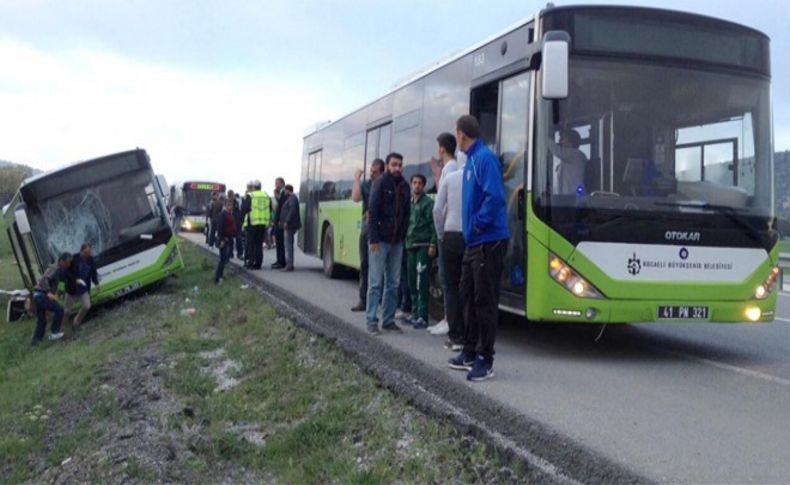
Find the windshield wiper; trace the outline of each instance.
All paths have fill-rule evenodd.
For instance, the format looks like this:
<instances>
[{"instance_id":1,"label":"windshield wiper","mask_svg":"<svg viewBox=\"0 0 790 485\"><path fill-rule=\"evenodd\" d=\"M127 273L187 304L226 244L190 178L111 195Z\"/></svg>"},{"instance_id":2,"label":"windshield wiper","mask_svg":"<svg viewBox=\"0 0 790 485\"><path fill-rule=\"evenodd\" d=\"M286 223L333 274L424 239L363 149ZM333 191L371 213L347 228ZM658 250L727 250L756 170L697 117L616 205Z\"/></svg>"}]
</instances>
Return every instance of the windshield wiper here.
<instances>
[{"instance_id":1,"label":"windshield wiper","mask_svg":"<svg viewBox=\"0 0 790 485\"><path fill-rule=\"evenodd\" d=\"M742 215L747 210L724 205L705 203L679 202L655 202L654 205L659 206L696 209L707 211L715 212L726 216L737 225L743 229L757 242L762 242L762 235L759 230L747 221Z\"/></svg>"}]
</instances>

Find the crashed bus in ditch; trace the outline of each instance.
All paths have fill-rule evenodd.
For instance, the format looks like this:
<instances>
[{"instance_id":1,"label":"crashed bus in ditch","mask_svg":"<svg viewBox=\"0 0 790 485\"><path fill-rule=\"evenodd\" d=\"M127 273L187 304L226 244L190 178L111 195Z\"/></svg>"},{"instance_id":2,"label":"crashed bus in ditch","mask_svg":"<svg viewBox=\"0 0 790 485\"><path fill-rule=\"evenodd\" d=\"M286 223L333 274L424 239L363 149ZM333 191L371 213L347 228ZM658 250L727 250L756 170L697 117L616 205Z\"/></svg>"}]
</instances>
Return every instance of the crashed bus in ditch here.
<instances>
[{"instance_id":1,"label":"crashed bus in ditch","mask_svg":"<svg viewBox=\"0 0 790 485\"><path fill-rule=\"evenodd\" d=\"M20 186L13 199L3 210L5 226L24 286L30 292L48 266L63 252L75 253L86 242L92 244L101 283L101 292L94 288L91 297L93 302L98 303L120 297L161 280L185 267L174 234L169 222L163 192L151 167L150 159L145 150L137 149L73 164L26 179Z\"/></svg>"}]
</instances>

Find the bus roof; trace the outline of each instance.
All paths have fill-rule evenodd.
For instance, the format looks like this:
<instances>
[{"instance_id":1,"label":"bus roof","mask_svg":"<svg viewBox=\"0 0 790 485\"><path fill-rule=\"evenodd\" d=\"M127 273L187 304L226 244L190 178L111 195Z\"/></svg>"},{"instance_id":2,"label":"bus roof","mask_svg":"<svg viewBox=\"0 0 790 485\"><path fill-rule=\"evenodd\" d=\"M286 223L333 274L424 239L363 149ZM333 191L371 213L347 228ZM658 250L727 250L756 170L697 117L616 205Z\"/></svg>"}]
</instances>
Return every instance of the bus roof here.
<instances>
[{"instance_id":1,"label":"bus roof","mask_svg":"<svg viewBox=\"0 0 790 485\"><path fill-rule=\"evenodd\" d=\"M78 167L98 162L106 161L110 159L125 156L132 154L142 154L146 156L146 160L150 162L144 149L138 148L135 149L117 153L100 157L93 159L77 161L55 169L31 176L26 179L21 183L19 188L32 184L36 182L71 170Z\"/></svg>"},{"instance_id":2,"label":"bus roof","mask_svg":"<svg viewBox=\"0 0 790 485\"><path fill-rule=\"evenodd\" d=\"M334 124L388 96L403 88L458 60L480 48L526 25L532 21L533 16L522 19L503 30L471 46L445 58L434 62L426 68L411 76L406 76L393 87L385 93L374 100L336 119L338 120L315 123L305 130L304 139L325 128Z\"/></svg>"},{"instance_id":3,"label":"bus roof","mask_svg":"<svg viewBox=\"0 0 790 485\"><path fill-rule=\"evenodd\" d=\"M524 18L495 34L488 37L483 40L444 59L434 62L428 67L411 76L406 77L385 93L372 101L349 112L335 120L314 123L305 130L303 139L308 137L340 121L390 95L402 88L419 80L494 41L530 23L538 16L554 12L570 10L603 10L618 9L634 11L658 12L686 16L723 24L753 32L767 38L768 36L759 30L727 20L705 15L686 12L676 10L637 6L599 5L578 5L556 6L550 5L540 11L537 15Z\"/></svg>"},{"instance_id":4,"label":"bus roof","mask_svg":"<svg viewBox=\"0 0 790 485\"><path fill-rule=\"evenodd\" d=\"M589 5L574 5L552 6L541 11L541 14L570 10L578 11L585 10L597 10L601 11L610 10L617 10L640 11L669 14L681 16L692 17L702 20L723 24L740 29L747 30L767 38L769 37L761 31L754 28L725 19L708 15L671 9L625 5L599 5L591 4Z\"/></svg>"}]
</instances>

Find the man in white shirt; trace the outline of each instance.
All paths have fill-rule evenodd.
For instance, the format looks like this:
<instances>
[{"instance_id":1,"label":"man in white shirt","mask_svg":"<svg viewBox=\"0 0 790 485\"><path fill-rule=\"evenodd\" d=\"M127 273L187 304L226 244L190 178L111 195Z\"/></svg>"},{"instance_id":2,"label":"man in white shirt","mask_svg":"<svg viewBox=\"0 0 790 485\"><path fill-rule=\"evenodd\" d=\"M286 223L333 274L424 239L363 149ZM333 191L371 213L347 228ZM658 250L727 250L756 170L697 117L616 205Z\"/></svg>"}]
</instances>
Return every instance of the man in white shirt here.
<instances>
[{"instance_id":1,"label":"man in white shirt","mask_svg":"<svg viewBox=\"0 0 790 485\"><path fill-rule=\"evenodd\" d=\"M565 129L560 132L559 145L552 140L549 143L549 151L561 161L557 169L557 175L553 185L555 194L568 195L576 194L580 186L584 191L584 176L588 160L586 156L579 148L581 141L581 137L578 132L572 129Z\"/></svg>"},{"instance_id":2,"label":"man in white shirt","mask_svg":"<svg viewBox=\"0 0 790 485\"><path fill-rule=\"evenodd\" d=\"M463 306L459 300L459 287L463 257L465 246L462 230L462 196L463 172L453 157L456 147L456 139L452 134L442 133L437 139L439 146L439 154L446 159L438 185L439 189L434 205L433 214L439 245L440 280L442 281L445 300L445 320L428 330L434 335L448 334L447 348L453 351L458 351L463 347L464 323L461 310Z\"/></svg>"}]
</instances>

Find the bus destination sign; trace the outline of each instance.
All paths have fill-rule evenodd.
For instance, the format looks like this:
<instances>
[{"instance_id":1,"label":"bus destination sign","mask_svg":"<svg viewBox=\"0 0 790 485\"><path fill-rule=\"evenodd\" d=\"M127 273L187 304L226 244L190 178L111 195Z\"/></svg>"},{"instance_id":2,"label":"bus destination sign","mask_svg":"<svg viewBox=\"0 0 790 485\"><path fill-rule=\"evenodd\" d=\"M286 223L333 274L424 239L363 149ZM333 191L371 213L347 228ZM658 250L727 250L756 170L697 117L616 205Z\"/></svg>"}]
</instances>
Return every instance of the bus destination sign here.
<instances>
[{"instance_id":1,"label":"bus destination sign","mask_svg":"<svg viewBox=\"0 0 790 485\"><path fill-rule=\"evenodd\" d=\"M218 184L202 183L192 183L190 187L191 188L197 190L203 190L220 191L220 187Z\"/></svg>"}]
</instances>

